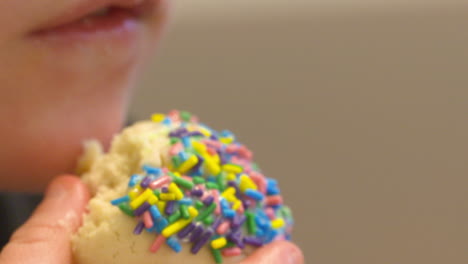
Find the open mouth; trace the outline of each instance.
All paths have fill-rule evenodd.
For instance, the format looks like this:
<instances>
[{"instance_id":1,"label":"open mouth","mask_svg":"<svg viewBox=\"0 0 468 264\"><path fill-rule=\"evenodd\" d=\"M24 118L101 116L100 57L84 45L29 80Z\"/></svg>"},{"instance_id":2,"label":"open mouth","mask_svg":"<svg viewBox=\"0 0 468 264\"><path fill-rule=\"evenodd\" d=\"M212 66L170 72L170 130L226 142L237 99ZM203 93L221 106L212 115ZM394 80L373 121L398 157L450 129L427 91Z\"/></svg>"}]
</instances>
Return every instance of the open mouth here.
<instances>
[{"instance_id":1,"label":"open mouth","mask_svg":"<svg viewBox=\"0 0 468 264\"><path fill-rule=\"evenodd\" d=\"M103 3L97 6L91 2L82 8L73 9L73 12L69 12L66 14L45 26L40 30L33 32L33 36L55 35L53 36L98 33L103 33L128 29L134 25L145 16L145 14L151 10L150 3L155 1L148 0L146 1L137 1L129 0L127 4L122 4L122 0L117 4L109 4ZM99 2L103 2L101 1L95 1L94 3Z\"/></svg>"}]
</instances>

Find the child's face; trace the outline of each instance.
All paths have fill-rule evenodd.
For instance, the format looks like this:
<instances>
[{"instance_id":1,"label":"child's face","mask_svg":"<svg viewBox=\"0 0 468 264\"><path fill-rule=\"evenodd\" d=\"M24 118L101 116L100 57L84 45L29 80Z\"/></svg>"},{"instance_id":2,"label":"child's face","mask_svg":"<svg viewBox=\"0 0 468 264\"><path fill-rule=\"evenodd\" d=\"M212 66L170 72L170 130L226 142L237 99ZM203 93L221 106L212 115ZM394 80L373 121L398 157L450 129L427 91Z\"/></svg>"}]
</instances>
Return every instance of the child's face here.
<instances>
[{"instance_id":1,"label":"child's face","mask_svg":"<svg viewBox=\"0 0 468 264\"><path fill-rule=\"evenodd\" d=\"M80 145L83 138L97 138L107 143L112 135L120 126L124 115L128 92L145 60L156 46L166 15L167 0L0 0L0 122L2 126L0 134L0 178L5 177L13 178L17 175L35 177L25 185L41 188L46 178L65 171L70 171L80 150ZM104 7L113 7L97 16L88 15ZM15 188L19 185L13 181L7 187Z\"/></svg>"}]
</instances>

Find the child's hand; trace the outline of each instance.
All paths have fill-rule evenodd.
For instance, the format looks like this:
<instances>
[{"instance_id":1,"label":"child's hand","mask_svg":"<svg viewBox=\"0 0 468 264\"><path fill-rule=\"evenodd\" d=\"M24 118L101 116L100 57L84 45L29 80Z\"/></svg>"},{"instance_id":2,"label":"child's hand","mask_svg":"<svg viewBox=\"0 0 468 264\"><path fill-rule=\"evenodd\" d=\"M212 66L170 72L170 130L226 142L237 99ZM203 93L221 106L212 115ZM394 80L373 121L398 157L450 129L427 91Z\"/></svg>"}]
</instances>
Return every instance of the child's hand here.
<instances>
[{"instance_id":1,"label":"child's hand","mask_svg":"<svg viewBox=\"0 0 468 264\"><path fill-rule=\"evenodd\" d=\"M0 255L0 263L5 264L29 263L66 264L72 263L72 259L70 239L70 233L75 231L80 225L81 216L84 212L89 196L86 188L78 178L70 176L63 176L54 180L49 186L43 201L31 217L21 228L17 230L3 250ZM275 242L260 249L247 259L240 264L301 264L304 262L302 254L298 248L289 242Z\"/></svg>"}]
</instances>

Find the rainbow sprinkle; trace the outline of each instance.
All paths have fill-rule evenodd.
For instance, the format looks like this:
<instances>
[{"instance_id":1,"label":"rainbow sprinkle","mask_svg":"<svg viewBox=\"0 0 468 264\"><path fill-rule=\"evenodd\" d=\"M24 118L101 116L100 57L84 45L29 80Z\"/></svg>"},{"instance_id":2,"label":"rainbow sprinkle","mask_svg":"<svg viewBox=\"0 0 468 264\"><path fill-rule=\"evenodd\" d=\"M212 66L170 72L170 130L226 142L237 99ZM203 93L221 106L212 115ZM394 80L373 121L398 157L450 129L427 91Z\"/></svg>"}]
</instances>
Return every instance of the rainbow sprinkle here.
<instances>
[{"instance_id":1,"label":"rainbow sprinkle","mask_svg":"<svg viewBox=\"0 0 468 264\"><path fill-rule=\"evenodd\" d=\"M246 245L258 247L276 240L290 240L293 222L290 210L284 205L277 182L273 179L264 177L257 165L252 162L252 152L244 146L236 141L234 134L228 131L217 132L198 122L197 118L186 112L173 111L168 114L153 114L152 121L167 126L171 146L169 150L170 163L161 168L144 165L142 174L131 175L128 185L128 194L111 201L111 204L116 206L125 214L136 219L137 223L133 231L136 236L144 231L156 234L153 244L148 246L151 252L156 252L165 243L176 252L180 252L183 244L191 244L191 253L196 254L204 245L210 248L216 263L222 263L222 257L236 256L241 254Z\"/></svg>"}]
</instances>

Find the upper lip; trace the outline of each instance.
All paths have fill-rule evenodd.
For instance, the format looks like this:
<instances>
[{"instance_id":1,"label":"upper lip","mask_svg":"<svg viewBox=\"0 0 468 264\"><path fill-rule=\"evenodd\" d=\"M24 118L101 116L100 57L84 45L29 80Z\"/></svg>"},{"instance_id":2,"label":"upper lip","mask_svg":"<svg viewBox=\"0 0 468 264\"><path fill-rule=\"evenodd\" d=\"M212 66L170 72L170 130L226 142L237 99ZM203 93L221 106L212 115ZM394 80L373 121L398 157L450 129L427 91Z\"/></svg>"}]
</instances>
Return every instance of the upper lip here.
<instances>
[{"instance_id":1,"label":"upper lip","mask_svg":"<svg viewBox=\"0 0 468 264\"><path fill-rule=\"evenodd\" d=\"M148 2L154 0L82 0L77 2L76 2L71 6L61 12L47 21L40 27L39 31L50 29L76 21L94 12L103 8L110 7L129 8L127 9L135 8Z\"/></svg>"}]
</instances>

